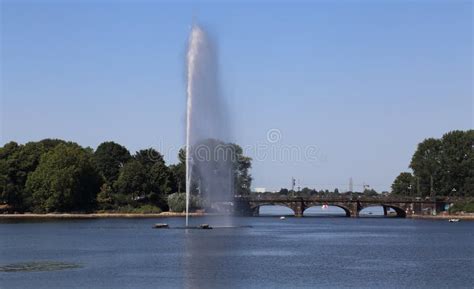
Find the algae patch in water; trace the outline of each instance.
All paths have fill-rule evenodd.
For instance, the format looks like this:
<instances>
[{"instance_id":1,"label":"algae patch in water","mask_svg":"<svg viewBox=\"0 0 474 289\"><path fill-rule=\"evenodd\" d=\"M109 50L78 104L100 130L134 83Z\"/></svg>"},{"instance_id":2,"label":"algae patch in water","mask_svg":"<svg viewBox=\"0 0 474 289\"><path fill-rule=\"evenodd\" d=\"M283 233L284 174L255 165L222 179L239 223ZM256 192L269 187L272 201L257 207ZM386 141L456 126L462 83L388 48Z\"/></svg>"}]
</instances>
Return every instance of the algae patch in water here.
<instances>
[{"instance_id":1,"label":"algae patch in water","mask_svg":"<svg viewBox=\"0 0 474 289\"><path fill-rule=\"evenodd\" d=\"M73 269L79 268L83 267L78 264L62 262L54 261L38 261L36 262L30 262L16 263L4 265L0 265L0 272L34 272L49 271L53 271Z\"/></svg>"}]
</instances>

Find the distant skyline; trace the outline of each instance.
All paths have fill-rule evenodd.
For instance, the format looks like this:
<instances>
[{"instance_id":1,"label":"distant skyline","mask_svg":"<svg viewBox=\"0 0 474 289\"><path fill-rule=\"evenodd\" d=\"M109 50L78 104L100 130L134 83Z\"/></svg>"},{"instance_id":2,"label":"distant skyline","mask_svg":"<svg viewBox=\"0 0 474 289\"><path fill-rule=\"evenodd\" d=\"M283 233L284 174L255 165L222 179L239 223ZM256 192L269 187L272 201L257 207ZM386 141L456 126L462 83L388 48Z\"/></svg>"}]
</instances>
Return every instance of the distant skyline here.
<instances>
[{"instance_id":1,"label":"distant skyline","mask_svg":"<svg viewBox=\"0 0 474 289\"><path fill-rule=\"evenodd\" d=\"M185 53L187 37L194 19L208 30L218 47L221 84L232 121L232 140L246 149L246 153L253 158L253 186L276 190L290 187L293 176L301 187L346 191L352 176L355 190L361 190L364 182L379 191L388 190L395 177L402 171L406 171L418 143L429 137L439 137L451 130L473 129L473 1L365 1L263 2L235 2L222 4L210 2L92 1L1 1L1 120L0 146L12 140L21 143L48 138L66 139L95 149L101 142L111 140L126 146L131 152L152 146L163 153L168 164L177 162L177 151L184 145L185 105ZM271 157L278 153L295 149L305 153L296 157Z\"/></svg>"}]
</instances>

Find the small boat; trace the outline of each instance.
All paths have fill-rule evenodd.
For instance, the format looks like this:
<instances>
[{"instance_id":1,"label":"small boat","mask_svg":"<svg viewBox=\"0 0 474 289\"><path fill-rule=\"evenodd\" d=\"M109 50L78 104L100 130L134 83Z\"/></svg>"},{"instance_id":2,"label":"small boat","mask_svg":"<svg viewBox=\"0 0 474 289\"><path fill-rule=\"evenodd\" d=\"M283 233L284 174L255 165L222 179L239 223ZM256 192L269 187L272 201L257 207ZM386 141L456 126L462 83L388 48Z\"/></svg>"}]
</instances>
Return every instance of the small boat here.
<instances>
[{"instance_id":1,"label":"small boat","mask_svg":"<svg viewBox=\"0 0 474 289\"><path fill-rule=\"evenodd\" d=\"M158 223L154 225L153 228L158 229L170 228L169 227L169 225L165 223Z\"/></svg>"},{"instance_id":2,"label":"small boat","mask_svg":"<svg viewBox=\"0 0 474 289\"><path fill-rule=\"evenodd\" d=\"M208 230L210 229L214 229L208 224L202 224L197 227L200 229Z\"/></svg>"},{"instance_id":3,"label":"small boat","mask_svg":"<svg viewBox=\"0 0 474 289\"><path fill-rule=\"evenodd\" d=\"M448 220L450 221L448 222L458 222L461 220L456 218L452 218Z\"/></svg>"},{"instance_id":4,"label":"small boat","mask_svg":"<svg viewBox=\"0 0 474 289\"><path fill-rule=\"evenodd\" d=\"M285 220L286 219L285 216L281 216L280 219L281 220Z\"/></svg>"}]
</instances>

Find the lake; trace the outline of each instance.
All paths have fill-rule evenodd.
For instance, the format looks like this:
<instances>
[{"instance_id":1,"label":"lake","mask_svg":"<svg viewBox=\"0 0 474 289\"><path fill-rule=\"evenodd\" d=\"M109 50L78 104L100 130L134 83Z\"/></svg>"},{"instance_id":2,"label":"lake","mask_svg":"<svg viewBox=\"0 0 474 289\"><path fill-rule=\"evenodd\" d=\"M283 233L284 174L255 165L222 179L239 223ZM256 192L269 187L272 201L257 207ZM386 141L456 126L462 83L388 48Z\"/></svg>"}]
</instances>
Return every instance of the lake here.
<instances>
[{"instance_id":1,"label":"lake","mask_svg":"<svg viewBox=\"0 0 474 289\"><path fill-rule=\"evenodd\" d=\"M474 222L449 223L444 221L380 218L309 217L280 220L278 216L235 218L233 224L252 226L239 228L218 228L211 230L151 229L154 223L165 222L175 227L184 225L184 218L140 219L44 220L0 221L0 289L83 288L92 289L115 288L320 288L474 288ZM217 218L192 218L194 224L204 223L220 224Z\"/></svg>"}]
</instances>

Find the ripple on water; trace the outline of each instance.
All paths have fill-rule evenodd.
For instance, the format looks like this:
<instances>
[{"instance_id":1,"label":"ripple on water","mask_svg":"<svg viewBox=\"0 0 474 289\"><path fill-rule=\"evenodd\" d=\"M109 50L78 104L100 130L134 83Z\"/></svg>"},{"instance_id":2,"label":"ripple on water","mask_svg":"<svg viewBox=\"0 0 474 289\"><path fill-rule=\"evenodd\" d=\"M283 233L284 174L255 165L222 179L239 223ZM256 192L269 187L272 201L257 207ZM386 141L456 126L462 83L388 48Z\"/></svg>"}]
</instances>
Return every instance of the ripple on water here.
<instances>
[{"instance_id":1,"label":"ripple on water","mask_svg":"<svg viewBox=\"0 0 474 289\"><path fill-rule=\"evenodd\" d=\"M4 265L0 265L0 272L30 272L51 271L55 271L72 269L81 268L79 264L70 263L54 261L37 261L33 262L29 262L15 263Z\"/></svg>"}]
</instances>

